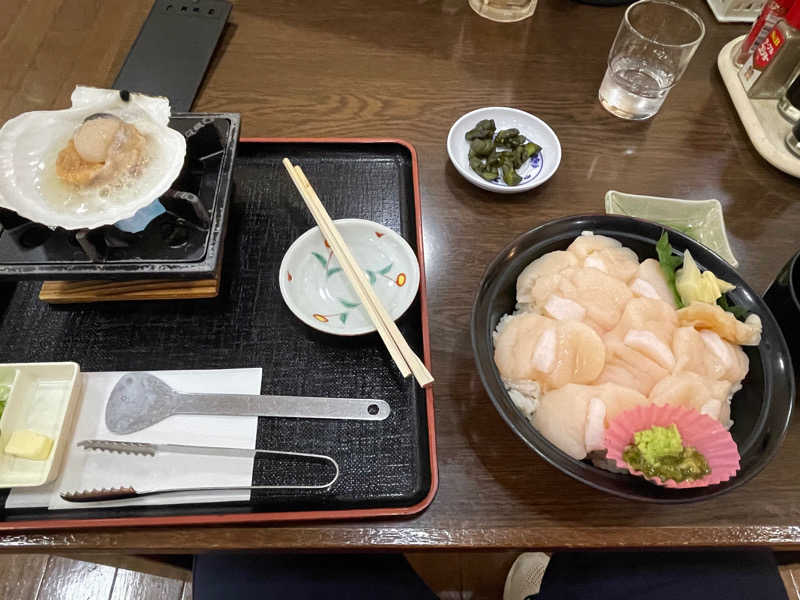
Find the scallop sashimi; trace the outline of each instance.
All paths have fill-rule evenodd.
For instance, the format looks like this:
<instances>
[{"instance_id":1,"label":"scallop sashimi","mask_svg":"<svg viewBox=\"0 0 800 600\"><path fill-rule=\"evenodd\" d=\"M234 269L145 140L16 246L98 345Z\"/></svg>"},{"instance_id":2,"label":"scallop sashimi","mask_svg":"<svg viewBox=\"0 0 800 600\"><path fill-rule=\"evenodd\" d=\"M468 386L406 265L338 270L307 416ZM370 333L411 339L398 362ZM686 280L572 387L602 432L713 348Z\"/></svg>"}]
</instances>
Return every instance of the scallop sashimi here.
<instances>
[{"instance_id":1,"label":"scallop sashimi","mask_svg":"<svg viewBox=\"0 0 800 600\"><path fill-rule=\"evenodd\" d=\"M605 358L605 350L602 340L590 327L578 322L559 322L544 316L529 313L510 317L499 332L495 342L495 360L502 377L514 380L533 380L539 382L545 390L560 387L570 383L587 383L593 381L602 370Z\"/></svg>"},{"instance_id":2,"label":"scallop sashimi","mask_svg":"<svg viewBox=\"0 0 800 600\"><path fill-rule=\"evenodd\" d=\"M673 308L676 308L675 296L670 289L659 264L655 259L646 259L639 265L638 272L630 283L631 290L636 296L662 300L668 304Z\"/></svg>"},{"instance_id":3,"label":"scallop sashimi","mask_svg":"<svg viewBox=\"0 0 800 600\"><path fill-rule=\"evenodd\" d=\"M675 356L671 348L674 334L677 327L677 317L673 308L661 300L646 298L634 298L628 303L618 324L603 337L607 344L620 343L639 352L665 369L671 371L675 364Z\"/></svg>"},{"instance_id":4,"label":"scallop sashimi","mask_svg":"<svg viewBox=\"0 0 800 600\"><path fill-rule=\"evenodd\" d=\"M567 251L572 253L583 262L592 253L605 249L623 247L620 242L610 237L601 235L596 235L592 232L586 231L579 236L568 246Z\"/></svg>"},{"instance_id":5,"label":"scallop sashimi","mask_svg":"<svg viewBox=\"0 0 800 600\"><path fill-rule=\"evenodd\" d=\"M649 404L648 398L630 389L608 383L601 385L585 385L569 384L557 390L551 391L543 395L531 422L535 428L551 442L575 459L584 459L588 452L602 449L604 432L608 422L619 414L636 406Z\"/></svg>"},{"instance_id":6,"label":"scallop sashimi","mask_svg":"<svg viewBox=\"0 0 800 600\"><path fill-rule=\"evenodd\" d=\"M732 387L731 382L709 379L691 372L684 372L665 377L652 390L649 397L652 403L658 405L678 405L696 410L717 420L727 427L730 423L730 407L729 398Z\"/></svg>"},{"instance_id":7,"label":"scallop sashimi","mask_svg":"<svg viewBox=\"0 0 800 600\"><path fill-rule=\"evenodd\" d=\"M532 262L522 271L517 280L517 301L520 303L532 303L534 299L532 291L537 280L546 276L557 275L561 273L566 269L578 266L578 258L572 253L565 251L555 251L546 254Z\"/></svg>"},{"instance_id":8,"label":"scallop sashimi","mask_svg":"<svg viewBox=\"0 0 800 600\"><path fill-rule=\"evenodd\" d=\"M676 358L675 372L690 371L706 377L738 383L745 377L749 369L749 359L740 347L724 340L715 332L711 330L705 330L699 331L692 327L681 327L676 330L673 340L673 351Z\"/></svg>"},{"instance_id":9,"label":"scallop sashimi","mask_svg":"<svg viewBox=\"0 0 800 600\"><path fill-rule=\"evenodd\" d=\"M636 276L640 266L637 255L630 249L623 247L616 248L604 248L588 255L584 261L583 266L597 269L604 272L625 282L628 282Z\"/></svg>"},{"instance_id":10,"label":"scallop sashimi","mask_svg":"<svg viewBox=\"0 0 800 600\"><path fill-rule=\"evenodd\" d=\"M629 387L647 395L655 384L671 372L638 350L618 341L611 340L606 342L606 366L597 379L598 383L610 382Z\"/></svg>"},{"instance_id":11,"label":"scallop sashimi","mask_svg":"<svg viewBox=\"0 0 800 600\"><path fill-rule=\"evenodd\" d=\"M569 300L585 308L585 322L601 332L607 331L613 328L619 320L626 305L633 297L632 293L624 282L599 270L592 268L581 268L566 271L560 279L557 291L550 295Z\"/></svg>"}]
</instances>

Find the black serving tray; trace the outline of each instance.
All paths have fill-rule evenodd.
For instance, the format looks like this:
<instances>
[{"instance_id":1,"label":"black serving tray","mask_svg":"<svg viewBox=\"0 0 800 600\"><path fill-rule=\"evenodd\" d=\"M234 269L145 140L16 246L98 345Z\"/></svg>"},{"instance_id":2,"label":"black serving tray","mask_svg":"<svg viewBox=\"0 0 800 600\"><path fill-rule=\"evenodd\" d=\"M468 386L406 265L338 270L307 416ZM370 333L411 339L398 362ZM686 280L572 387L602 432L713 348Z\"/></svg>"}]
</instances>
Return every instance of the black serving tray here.
<instances>
[{"instance_id":1,"label":"black serving tray","mask_svg":"<svg viewBox=\"0 0 800 600\"><path fill-rule=\"evenodd\" d=\"M110 225L90 230L52 229L22 218L12 211L0 209L0 280L78 280L99 279L103 280L174 279L205 279L214 277L219 267L225 235L234 161L240 126L240 116L233 113L173 113L169 125L187 138L187 152L184 167L168 193L159 199L167 211L153 220L140 232L130 234Z\"/></svg>"},{"instance_id":2,"label":"black serving tray","mask_svg":"<svg viewBox=\"0 0 800 600\"><path fill-rule=\"evenodd\" d=\"M313 330L294 317L282 300L278 279L280 261L293 240L315 224L281 163L283 156L301 166L334 218L356 217L374 220L399 232L419 254L423 277L416 301L397 323L413 350L429 364L429 357L416 160L412 146L398 141L350 140L241 140L237 155L219 297L205 300L128 302L53 306L38 302L38 282L21 282L0 288L0 363L74 360L86 371L107 371L262 367L262 393L296 395L383 398L393 410L387 421L373 422L260 418L256 447L327 454L339 461L342 476L329 492L254 492L250 502L62 511L18 509L1 512L0 529L238 522L359 517L410 514L426 508L437 489L431 389L421 390L412 379L403 380L376 334L342 338ZM273 479L255 465L253 484L270 484Z\"/></svg>"}]
</instances>

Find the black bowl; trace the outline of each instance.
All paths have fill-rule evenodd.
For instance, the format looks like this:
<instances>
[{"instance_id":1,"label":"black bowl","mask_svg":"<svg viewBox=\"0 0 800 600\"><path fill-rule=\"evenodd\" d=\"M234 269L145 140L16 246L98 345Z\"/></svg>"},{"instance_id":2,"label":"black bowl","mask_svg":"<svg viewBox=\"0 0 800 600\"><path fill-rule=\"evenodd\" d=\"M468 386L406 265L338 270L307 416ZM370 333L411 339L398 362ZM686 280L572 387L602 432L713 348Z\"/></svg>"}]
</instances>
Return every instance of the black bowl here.
<instances>
[{"instance_id":1,"label":"black bowl","mask_svg":"<svg viewBox=\"0 0 800 600\"><path fill-rule=\"evenodd\" d=\"M734 397L732 404L733 425L731 433L739 448L742 463L739 473L727 482L702 488L672 489L657 486L637 477L605 471L586 462L573 459L544 438L515 406L506 391L493 359L492 333L501 317L514 310L516 279L525 266L547 252L564 249L583 231L588 230L614 238L637 253L640 259L657 258L655 245L664 228L656 224L627 217L608 216L574 216L552 221L523 234L506 247L490 264L483 278L474 303L471 325L472 343L479 374L486 390L503 419L536 453L563 472L588 485L625 498L662 503L682 503L707 499L738 487L755 476L773 457L785 435L791 414L795 383L787 345L775 319L765 303L726 261L689 237L668 228L671 245L679 251L689 249L698 264L737 286L729 295L733 303L759 315L763 325L762 341L758 347L744 347L750 361L750 370L741 389Z\"/></svg>"},{"instance_id":2,"label":"black bowl","mask_svg":"<svg viewBox=\"0 0 800 600\"><path fill-rule=\"evenodd\" d=\"M764 296L765 301L772 311L783 332L788 344L794 367L795 375L800 375L800 338L797 334L800 327L800 252L798 252L784 267L770 286Z\"/></svg>"}]
</instances>

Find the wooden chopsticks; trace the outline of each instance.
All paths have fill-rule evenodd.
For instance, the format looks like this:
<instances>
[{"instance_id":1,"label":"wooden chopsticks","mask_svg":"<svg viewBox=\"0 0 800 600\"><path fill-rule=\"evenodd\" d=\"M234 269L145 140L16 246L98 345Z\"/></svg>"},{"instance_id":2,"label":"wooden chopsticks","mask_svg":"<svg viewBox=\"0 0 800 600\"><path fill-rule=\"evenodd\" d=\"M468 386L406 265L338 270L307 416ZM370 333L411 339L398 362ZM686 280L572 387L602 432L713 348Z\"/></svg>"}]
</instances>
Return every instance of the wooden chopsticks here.
<instances>
[{"instance_id":1,"label":"wooden chopsticks","mask_svg":"<svg viewBox=\"0 0 800 600\"><path fill-rule=\"evenodd\" d=\"M410 347L378 298L322 203L300 167L292 165L288 158L284 158L282 162L331 248L354 290L357 294L393 360L404 377L413 374L420 386L424 387L434 381L433 377L420 359Z\"/></svg>"}]
</instances>

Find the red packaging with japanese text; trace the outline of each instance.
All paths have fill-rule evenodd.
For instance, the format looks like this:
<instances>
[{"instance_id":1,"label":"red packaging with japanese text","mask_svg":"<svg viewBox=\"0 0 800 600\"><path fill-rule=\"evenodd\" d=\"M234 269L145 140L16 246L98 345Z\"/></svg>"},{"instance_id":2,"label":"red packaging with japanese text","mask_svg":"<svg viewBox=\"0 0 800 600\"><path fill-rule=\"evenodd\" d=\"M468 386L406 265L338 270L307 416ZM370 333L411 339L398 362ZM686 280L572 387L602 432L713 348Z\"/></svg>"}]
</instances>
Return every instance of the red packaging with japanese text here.
<instances>
[{"instance_id":1,"label":"red packaging with japanese text","mask_svg":"<svg viewBox=\"0 0 800 600\"><path fill-rule=\"evenodd\" d=\"M739 78L750 98L776 98L781 95L800 61L800 2L795 2L784 20L779 21L770 31L762 43L758 45L739 71Z\"/></svg>"},{"instance_id":2,"label":"red packaging with japanese text","mask_svg":"<svg viewBox=\"0 0 800 600\"><path fill-rule=\"evenodd\" d=\"M740 66L744 64L750 56L754 49L758 47L781 18L785 16L795 2L795 0L768 0L764 6L762 11L744 41L743 41L735 62Z\"/></svg>"}]
</instances>

